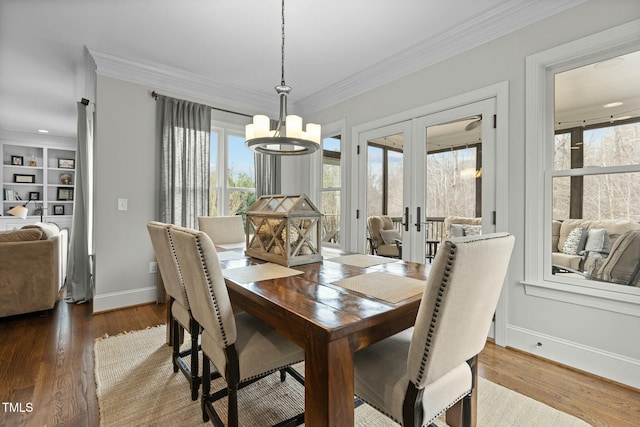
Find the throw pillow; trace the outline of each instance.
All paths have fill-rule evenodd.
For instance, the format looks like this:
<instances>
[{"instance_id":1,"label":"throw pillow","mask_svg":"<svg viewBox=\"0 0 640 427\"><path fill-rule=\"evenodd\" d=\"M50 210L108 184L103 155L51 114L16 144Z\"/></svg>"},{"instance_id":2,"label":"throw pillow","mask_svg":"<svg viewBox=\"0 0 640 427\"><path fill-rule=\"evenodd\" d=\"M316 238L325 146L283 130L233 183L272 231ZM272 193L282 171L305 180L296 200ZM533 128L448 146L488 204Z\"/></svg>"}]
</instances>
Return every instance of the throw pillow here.
<instances>
[{"instance_id":1,"label":"throw pillow","mask_svg":"<svg viewBox=\"0 0 640 427\"><path fill-rule=\"evenodd\" d=\"M43 233L40 229L36 228L30 229L24 229L12 230L4 231L0 232L0 242L16 242L27 241L40 240Z\"/></svg>"},{"instance_id":2,"label":"throw pillow","mask_svg":"<svg viewBox=\"0 0 640 427\"><path fill-rule=\"evenodd\" d=\"M586 253L585 249L586 243L588 236L588 230L584 229L583 228L583 232L581 234L580 240L578 244L577 250L577 254L579 255L583 255Z\"/></svg>"},{"instance_id":3,"label":"throw pillow","mask_svg":"<svg viewBox=\"0 0 640 427\"><path fill-rule=\"evenodd\" d=\"M464 236L472 236L481 235L482 233L482 226L480 225L463 225Z\"/></svg>"},{"instance_id":4,"label":"throw pillow","mask_svg":"<svg viewBox=\"0 0 640 427\"><path fill-rule=\"evenodd\" d=\"M402 237L400 233L396 230L381 230L380 233L383 240L385 244L395 244L395 239L401 240Z\"/></svg>"},{"instance_id":5,"label":"throw pillow","mask_svg":"<svg viewBox=\"0 0 640 427\"><path fill-rule=\"evenodd\" d=\"M583 232L584 234L584 229L580 227L577 227L571 230L563 246L562 253L569 255L578 255L578 248Z\"/></svg>"},{"instance_id":6,"label":"throw pillow","mask_svg":"<svg viewBox=\"0 0 640 427\"><path fill-rule=\"evenodd\" d=\"M584 250L587 252L609 253L610 249L610 239L608 234L605 229L592 229L588 231L588 235Z\"/></svg>"},{"instance_id":7,"label":"throw pillow","mask_svg":"<svg viewBox=\"0 0 640 427\"><path fill-rule=\"evenodd\" d=\"M449 230L449 236L453 238L454 237L463 237L464 235L464 230L463 225L459 224L451 224Z\"/></svg>"}]
</instances>

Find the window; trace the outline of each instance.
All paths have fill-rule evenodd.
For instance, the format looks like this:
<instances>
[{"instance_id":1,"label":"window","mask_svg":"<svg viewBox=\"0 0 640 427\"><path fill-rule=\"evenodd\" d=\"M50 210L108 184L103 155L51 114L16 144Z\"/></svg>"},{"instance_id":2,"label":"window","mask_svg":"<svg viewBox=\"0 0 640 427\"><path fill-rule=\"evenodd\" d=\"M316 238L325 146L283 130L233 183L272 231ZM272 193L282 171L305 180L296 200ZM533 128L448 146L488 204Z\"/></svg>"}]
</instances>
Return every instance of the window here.
<instances>
[{"instance_id":1,"label":"window","mask_svg":"<svg viewBox=\"0 0 640 427\"><path fill-rule=\"evenodd\" d=\"M210 216L227 215L244 215L246 211L255 201L255 169L253 152L246 147L243 130L237 126L220 123L214 123L212 127L211 135L210 174Z\"/></svg>"},{"instance_id":2,"label":"window","mask_svg":"<svg viewBox=\"0 0 640 427\"><path fill-rule=\"evenodd\" d=\"M559 220L574 218L594 220L611 219L640 222L640 200L637 196L640 192L639 172L625 172L629 168L635 169L640 163L640 119L636 118L620 124L600 123L585 127L581 126L558 132L555 139L552 193L553 219Z\"/></svg>"},{"instance_id":3,"label":"window","mask_svg":"<svg viewBox=\"0 0 640 427\"><path fill-rule=\"evenodd\" d=\"M384 215L392 217L402 217L403 195L403 151L379 145L369 142L368 147L367 213L369 216L376 215Z\"/></svg>"},{"instance_id":4,"label":"window","mask_svg":"<svg viewBox=\"0 0 640 427\"><path fill-rule=\"evenodd\" d=\"M555 219L609 219L638 222L637 189L640 182L640 164L637 151L640 144L638 136L640 88L637 72L639 38L635 21L527 57L526 94L526 139L525 274L524 285L528 295L554 299L640 317L640 289L633 286L624 286L604 280L588 280L584 274L563 274L553 267L554 228L558 225ZM586 84L579 81L588 76L594 76ZM600 93L610 99L595 98Z\"/></svg>"},{"instance_id":5,"label":"window","mask_svg":"<svg viewBox=\"0 0 640 427\"><path fill-rule=\"evenodd\" d=\"M329 138L324 138L322 144L323 151L322 164L322 212L323 216L322 225L322 243L340 245L340 217L341 209L340 205L341 193L341 136L337 135Z\"/></svg>"}]
</instances>

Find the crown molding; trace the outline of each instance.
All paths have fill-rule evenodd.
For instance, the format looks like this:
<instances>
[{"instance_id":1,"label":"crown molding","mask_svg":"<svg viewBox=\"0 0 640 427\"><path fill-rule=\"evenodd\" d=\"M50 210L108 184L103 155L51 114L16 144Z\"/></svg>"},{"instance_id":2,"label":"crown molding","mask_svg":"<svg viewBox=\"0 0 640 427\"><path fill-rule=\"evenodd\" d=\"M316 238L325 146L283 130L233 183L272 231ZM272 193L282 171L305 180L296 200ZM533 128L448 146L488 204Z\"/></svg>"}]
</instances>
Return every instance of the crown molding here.
<instances>
[{"instance_id":1,"label":"crown molding","mask_svg":"<svg viewBox=\"0 0 640 427\"><path fill-rule=\"evenodd\" d=\"M236 109L243 113L252 114L258 111L270 111L277 112L276 98L208 78L197 74L155 63L136 61L87 47L87 50L96 64L96 71L98 75L114 78L150 87L158 91L164 90L181 94L208 102L213 106Z\"/></svg>"},{"instance_id":2,"label":"crown molding","mask_svg":"<svg viewBox=\"0 0 640 427\"><path fill-rule=\"evenodd\" d=\"M508 2L455 28L423 41L364 70L340 81L305 98L289 104L300 114L310 114L406 76L473 48L582 3L587 0L557 0L553 2L532 2L528 0L518 0ZM204 77L197 74L155 63L136 61L86 47L95 62L97 75L115 78L146 86L181 94L208 102L213 106L236 109L247 114L278 112L275 97Z\"/></svg>"},{"instance_id":3,"label":"crown molding","mask_svg":"<svg viewBox=\"0 0 640 427\"><path fill-rule=\"evenodd\" d=\"M587 0L559 0L552 2L532 2L528 0L520 0L502 5L455 28L423 41L364 70L334 84L329 88L319 91L293 104L300 114L310 114L370 90L406 76L476 47L585 2Z\"/></svg>"}]
</instances>

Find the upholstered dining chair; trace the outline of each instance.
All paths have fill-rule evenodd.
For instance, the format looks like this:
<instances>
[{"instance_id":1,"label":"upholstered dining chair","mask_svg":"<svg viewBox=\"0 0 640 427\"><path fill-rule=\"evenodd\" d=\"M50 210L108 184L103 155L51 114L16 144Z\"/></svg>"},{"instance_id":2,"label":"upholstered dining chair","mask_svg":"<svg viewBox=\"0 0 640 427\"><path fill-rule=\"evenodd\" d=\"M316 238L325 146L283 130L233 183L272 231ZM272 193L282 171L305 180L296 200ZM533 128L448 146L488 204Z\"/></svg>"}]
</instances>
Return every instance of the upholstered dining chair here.
<instances>
[{"instance_id":1,"label":"upholstered dining chair","mask_svg":"<svg viewBox=\"0 0 640 427\"><path fill-rule=\"evenodd\" d=\"M198 339L200 327L192 315L188 299L184 285L178 271L168 230L169 224L153 221L146 224L158 265L159 271L162 276L166 292L170 296L169 307L171 315L170 325L171 331L170 335L173 351L172 360L174 372L181 371L189 380L193 400L197 400L200 382L198 356L199 350ZM181 327L191 334L191 347L187 350L180 352L181 336ZM190 356L190 367L185 361L186 356Z\"/></svg>"},{"instance_id":2,"label":"upholstered dining chair","mask_svg":"<svg viewBox=\"0 0 640 427\"><path fill-rule=\"evenodd\" d=\"M290 367L304 359L304 349L293 343L259 320L245 312L234 314L215 248L211 239L203 232L180 227L171 226L169 233L174 244L178 267L184 281L194 317L202 327L201 344L203 355L202 401L203 421L211 420L218 426L224 425L213 406L213 402L225 396L228 396L228 426L238 426L238 390L276 371L281 371L281 380L285 379L284 372L288 372L303 385L303 377ZM227 388L211 394L211 362L216 368L227 384Z\"/></svg>"},{"instance_id":3,"label":"upholstered dining chair","mask_svg":"<svg viewBox=\"0 0 640 427\"><path fill-rule=\"evenodd\" d=\"M236 215L234 216L202 216L198 217L198 228L209 236L215 245L230 245L236 247L244 247L246 241L242 216Z\"/></svg>"},{"instance_id":4,"label":"upholstered dining chair","mask_svg":"<svg viewBox=\"0 0 640 427\"><path fill-rule=\"evenodd\" d=\"M355 392L359 398L377 408L403 426L422 426L431 424L438 416L462 399L462 425L470 426L473 417L472 408L473 390L477 379L476 364L478 353L483 349L506 274L514 243L514 237L507 233L495 233L479 236L447 239L438 251L431 268L414 327L360 350L354 354Z\"/></svg>"}]
</instances>

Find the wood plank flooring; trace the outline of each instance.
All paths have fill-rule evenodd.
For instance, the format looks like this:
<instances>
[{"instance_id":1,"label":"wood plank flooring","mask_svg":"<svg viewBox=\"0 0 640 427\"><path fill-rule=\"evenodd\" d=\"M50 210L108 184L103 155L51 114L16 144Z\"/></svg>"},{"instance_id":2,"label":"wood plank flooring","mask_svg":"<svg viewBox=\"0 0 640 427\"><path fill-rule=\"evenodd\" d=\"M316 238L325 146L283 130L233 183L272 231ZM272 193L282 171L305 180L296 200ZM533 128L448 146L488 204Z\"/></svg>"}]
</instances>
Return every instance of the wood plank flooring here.
<instances>
[{"instance_id":1,"label":"wood plank flooring","mask_svg":"<svg viewBox=\"0 0 640 427\"><path fill-rule=\"evenodd\" d=\"M0 319L0 426L49 426L83 427L99 425L99 411L95 395L94 366L92 351L95 338L139 329L164 323L165 306L152 304L93 315L91 304L71 305L61 301L53 310L43 313ZM490 380L583 419L595 426L640 426L640 391L562 366L515 350L502 348L489 342L480 357L480 375Z\"/></svg>"}]
</instances>

